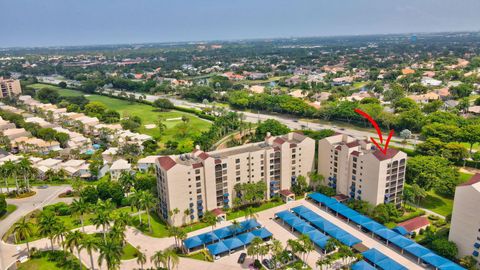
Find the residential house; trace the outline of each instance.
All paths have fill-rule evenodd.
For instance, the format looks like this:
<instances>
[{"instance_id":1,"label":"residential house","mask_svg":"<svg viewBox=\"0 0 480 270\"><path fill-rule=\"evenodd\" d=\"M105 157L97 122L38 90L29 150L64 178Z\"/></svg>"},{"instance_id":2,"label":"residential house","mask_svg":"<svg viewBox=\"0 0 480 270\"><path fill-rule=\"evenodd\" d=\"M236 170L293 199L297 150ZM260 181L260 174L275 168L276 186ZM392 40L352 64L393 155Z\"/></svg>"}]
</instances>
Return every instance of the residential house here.
<instances>
[{"instance_id":1,"label":"residential house","mask_svg":"<svg viewBox=\"0 0 480 270\"><path fill-rule=\"evenodd\" d=\"M30 137L31 135L30 133L23 128L11 128L3 131L3 135L7 137L11 140L22 137Z\"/></svg>"},{"instance_id":2,"label":"residential house","mask_svg":"<svg viewBox=\"0 0 480 270\"><path fill-rule=\"evenodd\" d=\"M431 101L440 99L440 96L436 93L433 91L432 91L425 94L415 95L408 95L407 97L413 100L418 103L428 103Z\"/></svg>"},{"instance_id":3,"label":"residential house","mask_svg":"<svg viewBox=\"0 0 480 270\"><path fill-rule=\"evenodd\" d=\"M115 161L114 161L111 166L109 170L111 177L112 180L118 180L122 173L125 172L130 172L131 170L131 164L127 161L123 159L119 159Z\"/></svg>"},{"instance_id":4,"label":"residential house","mask_svg":"<svg viewBox=\"0 0 480 270\"><path fill-rule=\"evenodd\" d=\"M155 163L159 156L148 156L144 158L138 160L137 164L137 168L141 171L147 171L151 168L153 168L155 167Z\"/></svg>"}]
</instances>

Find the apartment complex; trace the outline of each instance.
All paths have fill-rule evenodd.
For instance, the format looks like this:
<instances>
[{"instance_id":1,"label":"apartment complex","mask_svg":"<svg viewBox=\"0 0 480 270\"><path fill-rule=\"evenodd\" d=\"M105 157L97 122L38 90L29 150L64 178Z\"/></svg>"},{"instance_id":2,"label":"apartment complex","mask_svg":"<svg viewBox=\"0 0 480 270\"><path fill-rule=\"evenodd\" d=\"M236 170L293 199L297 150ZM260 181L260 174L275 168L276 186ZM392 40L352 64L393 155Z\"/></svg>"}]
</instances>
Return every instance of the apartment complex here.
<instances>
[{"instance_id":1,"label":"apartment complex","mask_svg":"<svg viewBox=\"0 0 480 270\"><path fill-rule=\"evenodd\" d=\"M383 203L393 203L397 205L401 203L405 176L406 161L407 155L403 152L393 149L388 149L385 155L375 147L371 142L364 140L358 140L345 134L336 134L336 135L320 140L318 148L318 173L324 176L328 185L336 190L338 194L342 194L354 199L367 201L375 205Z\"/></svg>"},{"instance_id":2,"label":"apartment complex","mask_svg":"<svg viewBox=\"0 0 480 270\"><path fill-rule=\"evenodd\" d=\"M159 214L171 224L180 226L183 222L182 218L171 219L168 215L169 211L178 208L182 214L185 209L190 209L191 214L187 221L196 221L203 217L205 211L220 208L227 208L232 206L232 202L235 197L234 186L240 183L255 183L259 181L265 181L267 186L267 196L272 197L278 194L280 190L288 190L295 181L297 177L301 175L305 176L314 169L315 140L298 133L291 133L281 136L267 136L263 142L246 144L241 146L209 152L201 151L198 147L190 154L160 157L156 160L157 188L160 202L158 210Z\"/></svg>"},{"instance_id":3,"label":"apartment complex","mask_svg":"<svg viewBox=\"0 0 480 270\"><path fill-rule=\"evenodd\" d=\"M2 77L0 77L0 98L8 97L21 94L21 87L20 82L19 80L9 79L5 79Z\"/></svg>"},{"instance_id":4,"label":"apartment complex","mask_svg":"<svg viewBox=\"0 0 480 270\"><path fill-rule=\"evenodd\" d=\"M449 237L449 240L456 243L459 251L458 257L463 257L469 255L473 256L480 263L479 255L480 249L480 216L478 213L478 206L480 206L480 174L477 173L468 181L456 187ZM477 264L477 268L480 268L480 264Z\"/></svg>"}]
</instances>

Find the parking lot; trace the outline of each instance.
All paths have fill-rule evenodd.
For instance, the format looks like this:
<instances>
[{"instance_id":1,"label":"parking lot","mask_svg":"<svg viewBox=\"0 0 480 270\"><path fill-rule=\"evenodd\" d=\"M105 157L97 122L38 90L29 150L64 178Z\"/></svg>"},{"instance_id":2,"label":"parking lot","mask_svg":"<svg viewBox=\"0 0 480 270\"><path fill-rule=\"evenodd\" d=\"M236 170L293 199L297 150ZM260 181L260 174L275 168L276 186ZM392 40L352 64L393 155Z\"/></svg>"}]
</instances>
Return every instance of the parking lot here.
<instances>
[{"instance_id":1,"label":"parking lot","mask_svg":"<svg viewBox=\"0 0 480 270\"><path fill-rule=\"evenodd\" d=\"M373 238L368 234L361 231L351 225L318 207L318 206L306 200L302 199L283 205L260 212L257 219L260 224L265 227L273 234L273 238L279 239L286 248L287 239L297 239L299 235L292 232L288 226L274 220L273 218L275 213L292 208L299 205L303 205L309 208L324 218L350 233L354 236L362 240L363 244L369 248L375 248L391 258L409 269L425 269L412 260L403 256L395 248L386 246L382 241ZM246 248L222 257L214 262L219 263L225 267L230 266L234 269L249 269L249 265L254 261L249 255L241 266L236 262L242 252L246 252ZM317 248L307 257L307 264L314 269L316 269L316 261L323 256L321 250ZM217 224L216 228L220 228L232 224L228 221ZM196 235L211 230L211 228L205 228L194 233ZM267 254L266 259L272 256Z\"/></svg>"}]
</instances>

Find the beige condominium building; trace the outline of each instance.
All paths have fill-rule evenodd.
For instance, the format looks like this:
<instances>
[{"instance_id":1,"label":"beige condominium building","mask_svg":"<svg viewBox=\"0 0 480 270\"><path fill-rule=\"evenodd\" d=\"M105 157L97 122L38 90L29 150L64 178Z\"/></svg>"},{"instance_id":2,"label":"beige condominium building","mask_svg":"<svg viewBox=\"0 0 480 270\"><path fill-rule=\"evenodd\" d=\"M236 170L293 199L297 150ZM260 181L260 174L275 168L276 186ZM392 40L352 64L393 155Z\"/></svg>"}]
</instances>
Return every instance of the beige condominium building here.
<instances>
[{"instance_id":1,"label":"beige condominium building","mask_svg":"<svg viewBox=\"0 0 480 270\"><path fill-rule=\"evenodd\" d=\"M402 196L404 183L406 162L407 155L403 152L390 148L385 155L370 142L365 140L359 140L347 135L341 134L337 134L330 137L325 138L319 141L318 150L318 173L324 176L327 185L335 189L337 193L342 194L354 199L367 201L374 205L385 203L401 204Z\"/></svg>"},{"instance_id":2,"label":"beige condominium building","mask_svg":"<svg viewBox=\"0 0 480 270\"><path fill-rule=\"evenodd\" d=\"M468 181L456 187L449 237L449 240L456 243L459 250L458 257L463 257L469 255L473 256L480 263L479 255L480 249L480 216L479 212L480 200L480 174L477 173ZM476 267L480 269L480 264L477 263Z\"/></svg>"},{"instance_id":3,"label":"beige condominium building","mask_svg":"<svg viewBox=\"0 0 480 270\"><path fill-rule=\"evenodd\" d=\"M159 157L156 161L157 185L159 197L159 214L171 224L180 225L186 221L197 221L204 215L205 211L232 206L233 199L237 196L234 191L234 185L241 183L254 183L265 180L267 188L267 196L272 197L278 194L280 190L289 189L299 175L307 176L314 168L315 140L298 133L290 133L282 136L267 136L263 142L251 143L240 146L209 152L200 151L198 147L191 153L180 155ZM181 214L173 219L168 216L169 211L178 208ZM190 209L191 215L187 217L182 217L185 209Z\"/></svg>"},{"instance_id":4,"label":"beige condominium building","mask_svg":"<svg viewBox=\"0 0 480 270\"><path fill-rule=\"evenodd\" d=\"M18 80L9 79L5 79L2 77L0 77L0 98L8 97L21 94L21 88L20 81Z\"/></svg>"}]
</instances>

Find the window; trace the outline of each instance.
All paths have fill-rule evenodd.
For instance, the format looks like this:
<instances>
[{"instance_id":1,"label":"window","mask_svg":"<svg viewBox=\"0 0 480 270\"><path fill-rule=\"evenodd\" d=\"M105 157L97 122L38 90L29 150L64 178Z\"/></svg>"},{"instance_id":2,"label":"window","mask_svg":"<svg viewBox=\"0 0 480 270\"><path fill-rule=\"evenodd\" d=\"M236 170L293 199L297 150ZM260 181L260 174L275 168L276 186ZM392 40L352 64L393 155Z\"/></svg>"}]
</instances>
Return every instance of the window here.
<instances>
[{"instance_id":1,"label":"window","mask_svg":"<svg viewBox=\"0 0 480 270\"><path fill-rule=\"evenodd\" d=\"M197 189L197 193L201 193L201 189Z\"/></svg>"},{"instance_id":2,"label":"window","mask_svg":"<svg viewBox=\"0 0 480 270\"><path fill-rule=\"evenodd\" d=\"M195 172L195 174L200 174L200 169L196 169Z\"/></svg>"},{"instance_id":3,"label":"window","mask_svg":"<svg viewBox=\"0 0 480 270\"><path fill-rule=\"evenodd\" d=\"M240 163L240 159L237 158L235 161L237 164Z\"/></svg>"},{"instance_id":4,"label":"window","mask_svg":"<svg viewBox=\"0 0 480 270\"><path fill-rule=\"evenodd\" d=\"M200 176L196 176L196 181L198 181L202 178Z\"/></svg>"},{"instance_id":5,"label":"window","mask_svg":"<svg viewBox=\"0 0 480 270\"><path fill-rule=\"evenodd\" d=\"M236 181L239 182L240 181L240 177L236 177Z\"/></svg>"}]
</instances>

